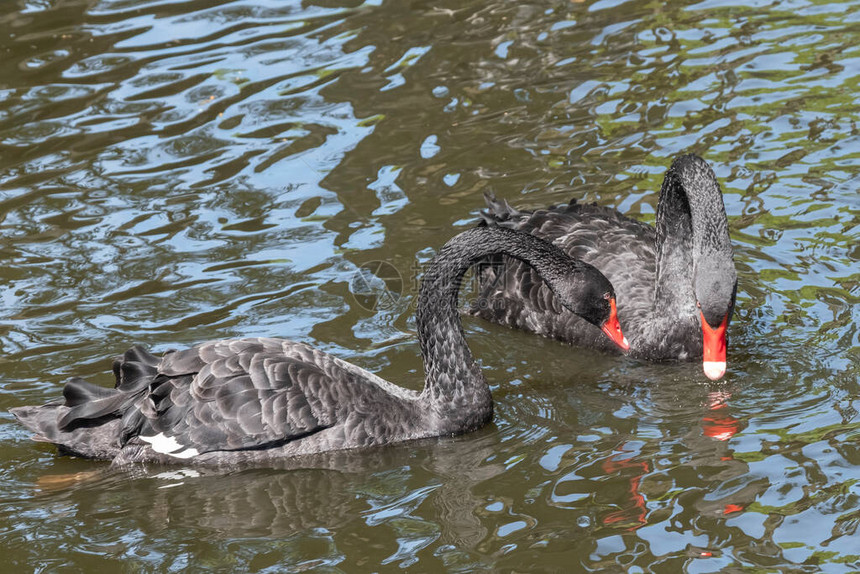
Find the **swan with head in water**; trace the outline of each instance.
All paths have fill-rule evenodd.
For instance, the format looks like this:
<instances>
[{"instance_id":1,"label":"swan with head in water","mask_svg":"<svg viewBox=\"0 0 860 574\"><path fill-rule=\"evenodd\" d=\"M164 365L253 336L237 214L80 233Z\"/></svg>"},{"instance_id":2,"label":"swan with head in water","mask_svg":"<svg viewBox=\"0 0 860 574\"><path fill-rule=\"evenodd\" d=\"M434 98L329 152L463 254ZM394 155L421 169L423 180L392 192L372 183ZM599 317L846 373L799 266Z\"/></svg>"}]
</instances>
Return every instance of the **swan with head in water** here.
<instances>
[{"instance_id":1,"label":"swan with head in water","mask_svg":"<svg viewBox=\"0 0 860 574\"><path fill-rule=\"evenodd\" d=\"M502 253L533 265L566 308L600 329L620 346L627 347L614 311L615 293L609 281L592 266L570 258L556 247L527 234L499 228L470 229L449 241L433 260L421 284L416 318L419 342L425 366L425 385L421 392L404 389L358 367L302 343L279 339L256 338L207 342L182 351L170 351L159 359L136 346L115 361L116 388L108 389L74 378L65 385L62 399L46 405L11 409L20 422L35 433L34 439L58 445L62 452L121 464L144 462L215 465L253 463L264 464L301 455L372 446L428 437L459 434L478 429L492 418L493 406L489 388L467 345L456 306L461 279L470 266L487 255Z\"/></svg>"},{"instance_id":2,"label":"swan with head in water","mask_svg":"<svg viewBox=\"0 0 860 574\"><path fill-rule=\"evenodd\" d=\"M653 361L702 359L704 372L712 381L721 378L726 370L726 331L733 312L737 282L725 208L717 179L708 164L696 155L678 157L664 176L656 216L656 229L607 207L577 203L531 212L513 209L505 202L488 197L488 210L483 215L483 224L521 230L556 244L570 255L597 267L618 288L618 313L630 342L629 356ZM558 305L555 295L530 268L494 255L495 265L483 265L482 294L485 303L471 312L483 318L581 346L610 350L612 346L595 337L590 327Z\"/></svg>"}]
</instances>

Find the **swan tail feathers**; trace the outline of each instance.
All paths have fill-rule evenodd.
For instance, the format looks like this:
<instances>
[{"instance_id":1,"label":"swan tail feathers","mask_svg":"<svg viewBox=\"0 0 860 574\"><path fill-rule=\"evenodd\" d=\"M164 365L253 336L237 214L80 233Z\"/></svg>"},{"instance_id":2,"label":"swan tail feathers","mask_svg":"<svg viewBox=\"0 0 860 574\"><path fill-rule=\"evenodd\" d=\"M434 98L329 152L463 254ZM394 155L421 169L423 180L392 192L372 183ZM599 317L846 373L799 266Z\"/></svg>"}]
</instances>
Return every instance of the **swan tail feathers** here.
<instances>
[{"instance_id":1,"label":"swan tail feathers","mask_svg":"<svg viewBox=\"0 0 860 574\"><path fill-rule=\"evenodd\" d=\"M120 419L116 418L96 421L92 424L78 426L64 430L58 423L70 409L58 402L37 406L26 406L13 408L9 410L22 425L33 433L30 438L35 441L55 444L61 453L88 458L107 460L111 459L119 453L120 447L118 439Z\"/></svg>"},{"instance_id":2,"label":"swan tail feathers","mask_svg":"<svg viewBox=\"0 0 860 574\"><path fill-rule=\"evenodd\" d=\"M162 359L150 353L140 346L135 345L113 361L113 371L116 379L115 388L122 391L133 392L146 385L159 373L159 369Z\"/></svg>"},{"instance_id":3,"label":"swan tail feathers","mask_svg":"<svg viewBox=\"0 0 860 574\"><path fill-rule=\"evenodd\" d=\"M32 440L52 443L58 446L62 452L90 458L109 459L116 455L121 447L120 436L123 417L158 380L160 359L136 345L114 361L113 368L116 379L115 388L106 388L75 377L68 380L63 389L63 399L39 406L24 406L9 410L25 428L33 432Z\"/></svg>"},{"instance_id":4,"label":"swan tail feathers","mask_svg":"<svg viewBox=\"0 0 860 574\"><path fill-rule=\"evenodd\" d=\"M55 401L39 406L25 406L12 408L10 411L22 425L35 434L34 440L50 442L59 442L62 435L77 428L97 426L106 418L117 418L138 397L116 390L98 386L79 378L72 378L64 385L62 401Z\"/></svg>"},{"instance_id":5,"label":"swan tail feathers","mask_svg":"<svg viewBox=\"0 0 860 574\"><path fill-rule=\"evenodd\" d=\"M63 390L64 400L64 406L69 408L58 418L59 429L65 431L90 424L101 419L119 417L137 398L137 393L130 393L115 389L108 389L87 382L79 378L73 378L67 382Z\"/></svg>"},{"instance_id":6,"label":"swan tail feathers","mask_svg":"<svg viewBox=\"0 0 860 574\"><path fill-rule=\"evenodd\" d=\"M57 423L57 412L61 405L55 402L40 406L26 406L11 408L10 411L23 426L33 433L32 439L41 442L53 442L52 437L56 436L59 430Z\"/></svg>"},{"instance_id":7,"label":"swan tail feathers","mask_svg":"<svg viewBox=\"0 0 860 574\"><path fill-rule=\"evenodd\" d=\"M506 226L505 223L516 220L525 213L513 207L504 199L498 199L492 191L485 191L484 196L487 208L480 211L479 226Z\"/></svg>"},{"instance_id":8,"label":"swan tail feathers","mask_svg":"<svg viewBox=\"0 0 860 574\"><path fill-rule=\"evenodd\" d=\"M64 399L38 406L13 407L10 411L22 425L33 433L31 440L55 444L61 452L89 458L110 459L119 452L119 435L122 413L137 400L138 396L117 390L100 387L75 377L64 386Z\"/></svg>"}]
</instances>

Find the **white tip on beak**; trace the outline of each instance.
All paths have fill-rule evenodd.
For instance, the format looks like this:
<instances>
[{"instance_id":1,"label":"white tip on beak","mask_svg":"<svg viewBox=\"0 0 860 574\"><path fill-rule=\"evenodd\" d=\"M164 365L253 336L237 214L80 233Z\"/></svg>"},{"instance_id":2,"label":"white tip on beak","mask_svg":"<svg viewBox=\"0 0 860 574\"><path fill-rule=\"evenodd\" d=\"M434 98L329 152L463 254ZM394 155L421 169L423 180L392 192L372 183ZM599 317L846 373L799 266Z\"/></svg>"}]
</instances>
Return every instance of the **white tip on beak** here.
<instances>
[{"instance_id":1,"label":"white tip on beak","mask_svg":"<svg viewBox=\"0 0 860 574\"><path fill-rule=\"evenodd\" d=\"M703 368L704 372L709 379L716 381L723 377L726 371L726 362L708 361L703 361Z\"/></svg>"},{"instance_id":2,"label":"white tip on beak","mask_svg":"<svg viewBox=\"0 0 860 574\"><path fill-rule=\"evenodd\" d=\"M629 348L629 343L626 337L627 336L622 336L622 341L625 348Z\"/></svg>"}]
</instances>

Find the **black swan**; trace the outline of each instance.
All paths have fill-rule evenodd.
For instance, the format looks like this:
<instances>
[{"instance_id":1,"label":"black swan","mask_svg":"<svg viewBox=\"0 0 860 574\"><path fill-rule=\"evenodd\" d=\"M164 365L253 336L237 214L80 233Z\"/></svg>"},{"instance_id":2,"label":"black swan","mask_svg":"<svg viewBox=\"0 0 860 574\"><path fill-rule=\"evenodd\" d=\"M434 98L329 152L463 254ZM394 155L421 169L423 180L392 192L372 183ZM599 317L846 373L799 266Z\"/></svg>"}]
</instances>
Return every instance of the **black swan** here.
<instances>
[{"instance_id":1,"label":"black swan","mask_svg":"<svg viewBox=\"0 0 860 574\"><path fill-rule=\"evenodd\" d=\"M572 256L595 266L618 288L617 312L630 342L629 356L655 361L703 359L703 370L712 381L721 378L726 372L726 330L733 313L737 280L722 193L712 170L704 160L694 155L679 156L664 176L656 216L656 229L605 207L576 203L531 212L517 210L488 194L488 210L482 214L484 226L509 228L524 231L553 243ZM560 306L552 292L529 267L496 254L482 264L480 305L470 311L482 318L582 346L608 350L613 347L592 334L592 329Z\"/></svg>"},{"instance_id":2,"label":"black swan","mask_svg":"<svg viewBox=\"0 0 860 574\"><path fill-rule=\"evenodd\" d=\"M35 433L33 439L56 444L61 452L123 464L139 462L210 464L269 463L299 455L378 445L427 437L459 434L477 429L492 419L493 405L489 388L466 343L457 310L458 290L464 273L479 259L497 253L531 262L548 284L557 289L562 304L624 346L624 341L614 310L615 293L609 281L592 266L572 259L556 247L530 235L501 228L470 229L451 239L434 258L420 286L416 317L419 342L425 366L425 386L421 392L404 389L358 367L301 343L281 339L255 338L206 342L183 351L169 351L159 358L136 346L114 361L115 388L107 389L74 377L64 387L63 398L43 406L27 406L10 409L20 422Z\"/></svg>"}]
</instances>

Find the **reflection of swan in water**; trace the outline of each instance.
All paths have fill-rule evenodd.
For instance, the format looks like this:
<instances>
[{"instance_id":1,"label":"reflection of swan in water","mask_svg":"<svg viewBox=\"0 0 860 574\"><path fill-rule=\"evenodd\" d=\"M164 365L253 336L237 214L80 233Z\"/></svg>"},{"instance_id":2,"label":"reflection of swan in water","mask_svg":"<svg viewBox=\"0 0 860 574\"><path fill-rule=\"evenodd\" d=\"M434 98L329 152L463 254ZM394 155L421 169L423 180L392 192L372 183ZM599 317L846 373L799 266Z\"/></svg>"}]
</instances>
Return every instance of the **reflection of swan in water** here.
<instances>
[{"instance_id":1,"label":"reflection of swan in water","mask_svg":"<svg viewBox=\"0 0 860 574\"><path fill-rule=\"evenodd\" d=\"M319 527L338 526L356 518L362 505L351 491L349 477L339 472L316 469L300 469L286 472L263 469L252 469L228 475L204 474L195 469L182 468L160 472L144 482L148 487L151 505L142 519L149 522L146 526L146 531L159 530L170 525L197 526L228 535L248 537L269 536L277 537Z\"/></svg>"},{"instance_id":2,"label":"reflection of swan in water","mask_svg":"<svg viewBox=\"0 0 860 574\"><path fill-rule=\"evenodd\" d=\"M695 507L698 514L714 517L726 517L743 510L763 494L768 489L768 481L762 481L751 474L748 462L736 457L729 441L746 426L745 422L737 419L733 414L730 402L732 394L727 390L712 390L707 396L704 406L707 412L701 419L701 429L692 429L684 443L690 448L691 457L688 463L690 467L706 475L701 477L704 485L709 481L720 486L707 490L701 488L701 494L695 498ZM688 489L688 496L693 496L693 489ZM735 479L741 479L742 484L735 483Z\"/></svg>"},{"instance_id":3,"label":"reflection of swan in water","mask_svg":"<svg viewBox=\"0 0 860 574\"><path fill-rule=\"evenodd\" d=\"M499 434L487 434L471 441L452 441L433 449L426 467L441 475L446 477L434 499L434 504L440 520L442 542L464 548L474 549L488 536L488 530L477 510L486 503L485 499L476 495L473 489L505 471L505 466L500 462L484 462L494 454L498 455L500 444Z\"/></svg>"},{"instance_id":4,"label":"reflection of swan in water","mask_svg":"<svg viewBox=\"0 0 860 574\"><path fill-rule=\"evenodd\" d=\"M137 509L132 513L145 533L155 533L174 527L204 528L216 537L271 537L280 539L318 528L347 531L388 524L396 530L401 519L430 504L430 520L436 523L434 539L472 549L488 534L476 511L484 502L473 494L474 486L504 471L503 465L483 462L497 451L499 439L494 432L466 438L436 439L362 452L343 451L314 455L301 461L310 468L281 469L257 468L227 473L213 468L171 466L148 470L144 467L104 468L74 475L46 476L38 480L39 497L73 503L78 516L88 517L115 511L118 498L122 498L124 507Z\"/></svg>"},{"instance_id":5,"label":"reflection of swan in water","mask_svg":"<svg viewBox=\"0 0 860 574\"><path fill-rule=\"evenodd\" d=\"M562 421L569 429L556 444L552 456L547 456L546 468L556 476L547 490L549 504L572 511L574 523L581 517L603 535L612 531L633 531L668 519L686 521L704 514L721 518L745 509L763 490L755 487L746 489L750 466L733 453L730 438L746 426L731 408L731 386L714 384L704 387L694 373L695 366L673 370L674 380L659 380L665 369L658 365L644 364L601 384L571 386L563 384L563 370L544 376L558 379L559 396L551 398L556 405L577 404L576 408L559 409ZM612 451L589 449L588 443L577 441L577 436L602 427L614 430L610 435L602 435L602 445L612 445ZM714 480L732 481L733 487L719 490L713 489ZM504 402L520 408L523 403L508 400ZM598 372L585 380L600 380ZM643 378L651 383L643 386Z\"/></svg>"},{"instance_id":6,"label":"reflection of swan in water","mask_svg":"<svg viewBox=\"0 0 860 574\"><path fill-rule=\"evenodd\" d=\"M566 256L560 249L528 234L497 227L464 231L446 243L433 260L421 284L416 315L418 337L426 372L424 390L418 392L394 385L369 372L302 343L287 340L257 338L208 342L158 358L136 346L115 362L116 388L108 390L75 377L64 386L63 400L40 406L11 409L20 422L35 433L34 439L56 444L64 451L84 457L111 460L116 464L145 462L204 465L275 464L280 460L328 451L362 448L437 436L450 436L476 430L492 419L493 404L488 385L465 340L457 308L458 293L463 275L478 259L497 253L528 261L555 291L565 308L601 330L618 345L627 348L615 315L615 294L609 281L595 268Z\"/></svg>"},{"instance_id":7,"label":"reflection of swan in water","mask_svg":"<svg viewBox=\"0 0 860 574\"><path fill-rule=\"evenodd\" d=\"M58 475L42 477L37 484L45 497L74 503L78 515L83 518L114 510L118 499L122 499L123 507L134 509L133 514L141 529L148 534L158 533L173 527L198 527L228 537L282 537L319 527L339 527L359 517L365 505L356 497L352 478L348 474L324 469L299 469L287 471L258 468L229 473L207 468L176 467L153 470L137 469L133 471L104 468L74 475Z\"/></svg>"}]
</instances>

